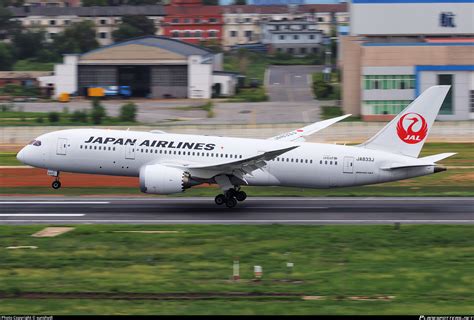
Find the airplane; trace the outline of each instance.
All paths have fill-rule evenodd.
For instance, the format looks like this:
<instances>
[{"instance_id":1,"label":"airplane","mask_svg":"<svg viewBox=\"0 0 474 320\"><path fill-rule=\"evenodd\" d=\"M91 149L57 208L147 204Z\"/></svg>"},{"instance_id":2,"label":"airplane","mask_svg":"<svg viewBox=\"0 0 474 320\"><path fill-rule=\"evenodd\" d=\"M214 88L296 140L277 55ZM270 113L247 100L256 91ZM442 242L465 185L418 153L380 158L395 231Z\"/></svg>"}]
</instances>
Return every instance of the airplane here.
<instances>
[{"instance_id":1,"label":"airplane","mask_svg":"<svg viewBox=\"0 0 474 320\"><path fill-rule=\"evenodd\" d=\"M17 153L18 160L27 165L47 169L47 173L55 178L51 185L55 190L61 187L59 172L66 172L139 177L140 191L150 194L169 194L180 193L191 187L202 184L217 184L223 192L215 196L215 203L232 208L247 197L241 186L278 186L316 188L325 188L358 186L399 180L431 174L447 170L435 163L456 153L445 153L423 157L418 157L450 86L434 86L427 89L373 137L361 144L353 146L304 142L306 137L350 116L346 115L322 121L267 139L253 139L200 135L172 134L157 130L145 132L89 128L61 130L41 135Z\"/></svg>"}]
</instances>

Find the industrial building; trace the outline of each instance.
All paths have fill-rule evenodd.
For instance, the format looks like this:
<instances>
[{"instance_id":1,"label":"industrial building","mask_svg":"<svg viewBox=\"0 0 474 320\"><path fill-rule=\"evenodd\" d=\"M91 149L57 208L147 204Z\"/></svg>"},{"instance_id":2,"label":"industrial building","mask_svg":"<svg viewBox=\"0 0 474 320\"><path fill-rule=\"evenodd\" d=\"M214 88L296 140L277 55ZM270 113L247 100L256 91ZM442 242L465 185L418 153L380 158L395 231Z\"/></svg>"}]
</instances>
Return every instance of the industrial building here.
<instances>
[{"instance_id":1,"label":"industrial building","mask_svg":"<svg viewBox=\"0 0 474 320\"><path fill-rule=\"evenodd\" d=\"M65 55L63 64L55 65L55 77L48 79L54 83L56 98L62 93L82 95L87 95L87 89L91 87L118 86L129 86L134 97L159 98L210 98L212 94L212 89L215 84L221 88L220 95L224 96L233 94L235 88L231 87L236 84L235 75L226 75L217 71L222 71L222 54L215 54L205 48L162 36L147 36L106 46L80 55Z\"/></svg>"},{"instance_id":2,"label":"industrial building","mask_svg":"<svg viewBox=\"0 0 474 320\"><path fill-rule=\"evenodd\" d=\"M425 1L421 0L353 0L350 4L350 12L351 18L349 35L341 36L339 62L342 68L343 106L345 113L361 115L364 120L388 120L398 113L427 88L434 85L451 85L452 87L441 109L438 120L466 120L474 118L474 3L469 0L446 1L440 0Z\"/></svg>"}]
</instances>

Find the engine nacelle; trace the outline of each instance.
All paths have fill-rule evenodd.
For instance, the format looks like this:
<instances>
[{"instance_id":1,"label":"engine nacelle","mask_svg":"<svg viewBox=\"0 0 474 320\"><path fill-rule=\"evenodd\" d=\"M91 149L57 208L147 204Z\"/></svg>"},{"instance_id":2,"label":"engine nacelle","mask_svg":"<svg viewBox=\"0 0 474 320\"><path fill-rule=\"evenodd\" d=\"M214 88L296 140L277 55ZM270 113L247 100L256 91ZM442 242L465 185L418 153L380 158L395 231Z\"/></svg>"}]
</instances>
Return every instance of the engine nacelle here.
<instances>
[{"instance_id":1,"label":"engine nacelle","mask_svg":"<svg viewBox=\"0 0 474 320\"><path fill-rule=\"evenodd\" d=\"M170 194L183 192L183 191L191 186L189 174L182 170L157 164L153 165L149 165L143 166L140 170L139 178L140 180L140 190L145 193L154 194Z\"/></svg>"}]
</instances>

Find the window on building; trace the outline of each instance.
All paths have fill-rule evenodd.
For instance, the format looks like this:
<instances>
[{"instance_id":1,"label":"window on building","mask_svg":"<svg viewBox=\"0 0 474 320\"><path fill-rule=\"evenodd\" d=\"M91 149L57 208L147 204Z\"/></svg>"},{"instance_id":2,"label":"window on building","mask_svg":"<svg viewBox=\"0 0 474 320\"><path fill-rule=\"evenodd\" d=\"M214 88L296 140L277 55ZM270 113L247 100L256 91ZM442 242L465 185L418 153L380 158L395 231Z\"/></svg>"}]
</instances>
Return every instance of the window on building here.
<instances>
[{"instance_id":1,"label":"window on building","mask_svg":"<svg viewBox=\"0 0 474 320\"><path fill-rule=\"evenodd\" d=\"M194 23L199 23L202 21L198 18L195 18L194 21Z\"/></svg>"},{"instance_id":2,"label":"window on building","mask_svg":"<svg viewBox=\"0 0 474 320\"><path fill-rule=\"evenodd\" d=\"M179 23L179 19L178 18L174 18L173 20L172 18L172 23Z\"/></svg>"},{"instance_id":3,"label":"window on building","mask_svg":"<svg viewBox=\"0 0 474 320\"><path fill-rule=\"evenodd\" d=\"M103 25L107 24L107 20L105 19L100 19L100 24Z\"/></svg>"},{"instance_id":4,"label":"window on building","mask_svg":"<svg viewBox=\"0 0 474 320\"><path fill-rule=\"evenodd\" d=\"M237 37L238 36L238 32L234 30L231 30L230 33L230 37Z\"/></svg>"},{"instance_id":5,"label":"window on building","mask_svg":"<svg viewBox=\"0 0 474 320\"><path fill-rule=\"evenodd\" d=\"M189 23L190 21L190 19L186 18L184 19L184 23Z\"/></svg>"},{"instance_id":6,"label":"window on building","mask_svg":"<svg viewBox=\"0 0 474 320\"><path fill-rule=\"evenodd\" d=\"M200 31L195 31L194 34L194 36L199 38L202 37L202 32Z\"/></svg>"},{"instance_id":7,"label":"window on building","mask_svg":"<svg viewBox=\"0 0 474 320\"><path fill-rule=\"evenodd\" d=\"M216 23L217 21L217 19L215 18L210 18L209 21L211 23Z\"/></svg>"},{"instance_id":8,"label":"window on building","mask_svg":"<svg viewBox=\"0 0 474 320\"><path fill-rule=\"evenodd\" d=\"M296 40L300 39L299 38L299 35L293 35L293 39Z\"/></svg>"},{"instance_id":9,"label":"window on building","mask_svg":"<svg viewBox=\"0 0 474 320\"><path fill-rule=\"evenodd\" d=\"M300 53L303 55L307 53L307 49L305 48L300 48Z\"/></svg>"},{"instance_id":10,"label":"window on building","mask_svg":"<svg viewBox=\"0 0 474 320\"><path fill-rule=\"evenodd\" d=\"M191 32L190 31L186 31L183 33L183 37L187 37L185 38L191 37Z\"/></svg>"},{"instance_id":11,"label":"window on building","mask_svg":"<svg viewBox=\"0 0 474 320\"><path fill-rule=\"evenodd\" d=\"M175 38L179 38L179 32L177 31L173 31L172 33L172 37Z\"/></svg>"},{"instance_id":12,"label":"window on building","mask_svg":"<svg viewBox=\"0 0 474 320\"><path fill-rule=\"evenodd\" d=\"M317 47L313 47L312 49L312 53L317 54L319 52L319 48Z\"/></svg>"},{"instance_id":13,"label":"window on building","mask_svg":"<svg viewBox=\"0 0 474 320\"><path fill-rule=\"evenodd\" d=\"M252 38L253 32L250 30L246 30L245 32L245 36L247 39L251 39Z\"/></svg>"},{"instance_id":14,"label":"window on building","mask_svg":"<svg viewBox=\"0 0 474 320\"><path fill-rule=\"evenodd\" d=\"M285 36L283 35L279 35L279 40L284 40L285 38Z\"/></svg>"},{"instance_id":15,"label":"window on building","mask_svg":"<svg viewBox=\"0 0 474 320\"><path fill-rule=\"evenodd\" d=\"M312 40L316 39L315 38L315 36L313 35L309 35L309 39Z\"/></svg>"},{"instance_id":16,"label":"window on building","mask_svg":"<svg viewBox=\"0 0 474 320\"><path fill-rule=\"evenodd\" d=\"M217 37L217 32L215 31L209 31L208 33L208 37L213 38L213 37Z\"/></svg>"},{"instance_id":17,"label":"window on building","mask_svg":"<svg viewBox=\"0 0 474 320\"><path fill-rule=\"evenodd\" d=\"M106 39L108 35L107 32L100 32L99 34L99 38L102 39Z\"/></svg>"},{"instance_id":18,"label":"window on building","mask_svg":"<svg viewBox=\"0 0 474 320\"><path fill-rule=\"evenodd\" d=\"M318 17L317 21L318 19L318 22L324 22L324 18L322 17Z\"/></svg>"},{"instance_id":19,"label":"window on building","mask_svg":"<svg viewBox=\"0 0 474 320\"><path fill-rule=\"evenodd\" d=\"M71 21L69 20L64 20L64 25L70 25L71 23Z\"/></svg>"},{"instance_id":20,"label":"window on building","mask_svg":"<svg viewBox=\"0 0 474 320\"><path fill-rule=\"evenodd\" d=\"M438 74L438 84L441 85L448 85L452 86L445 98L442 105L440 110L440 114L453 114L453 97L452 93L454 89L453 85L453 81L454 75L452 74Z\"/></svg>"},{"instance_id":21,"label":"window on building","mask_svg":"<svg viewBox=\"0 0 474 320\"><path fill-rule=\"evenodd\" d=\"M49 20L49 25L56 25L56 20Z\"/></svg>"},{"instance_id":22,"label":"window on building","mask_svg":"<svg viewBox=\"0 0 474 320\"><path fill-rule=\"evenodd\" d=\"M363 102L363 106L364 114L398 114L410 104L412 100L367 100Z\"/></svg>"},{"instance_id":23,"label":"window on building","mask_svg":"<svg viewBox=\"0 0 474 320\"><path fill-rule=\"evenodd\" d=\"M248 23L252 22L251 21L251 18L245 18L245 22Z\"/></svg>"},{"instance_id":24,"label":"window on building","mask_svg":"<svg viewBox=\"0 0 474 320\"><path fill-rule=\"evenodd\" d=\"M365 90L372 90L374 89L385 90L402 89L400 90L409 89L415 89L415 79L414 75L366 75L363 79L364 83L363 85Z\"/></svg>"},{"instance_id":25,"label":"window on building","mask_svg":"<svg viewBox=\"0 0 474 320\"><path fill-rule=\"evenodd\" d=\"M474 90L470 90L470 112L473 113L474 113Z\"/></svg>"},{"instance_id":26,"label":"window on building","mask_svg":"<svg viewBox=\"0 0 474 320\"><path fill-rule=\"evenodd\" d=\"M294 53L294 48L287 48L287 53L292 54Z\"/></svg>"}]
</instances>

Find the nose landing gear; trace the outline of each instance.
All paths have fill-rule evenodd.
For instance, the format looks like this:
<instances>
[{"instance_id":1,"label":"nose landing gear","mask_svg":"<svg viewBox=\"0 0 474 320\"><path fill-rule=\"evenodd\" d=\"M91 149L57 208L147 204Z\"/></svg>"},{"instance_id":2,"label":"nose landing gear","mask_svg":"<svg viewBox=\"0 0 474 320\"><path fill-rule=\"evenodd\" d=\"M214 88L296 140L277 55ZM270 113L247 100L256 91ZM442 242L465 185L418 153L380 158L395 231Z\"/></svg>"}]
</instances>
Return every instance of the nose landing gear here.
<instances>
[{"instance_id":1,"label":"nose landing gear","mask_svg":"<svg viewBox=\"0 0 474 320\"><path fill-rule=\"evenodd\" d=\"M61 182L58 180L56 180L52 182L52 188L55 189L59 189L61 186Z\"/></svg>"},{"instance_id":2,"label":"nose landing gear","mask_svg":"<svg viewBox=\"0 0 474 320\"><path fill-rule=\"evenodd\" d=\"M53 189L59 189L61 186L61 182L59 180L59 171L52 170L48 170L47 173L50 177L51 176L55 177L55 179L52 183L52 185L51 185Z\"/></svg>"}]
</instances>

